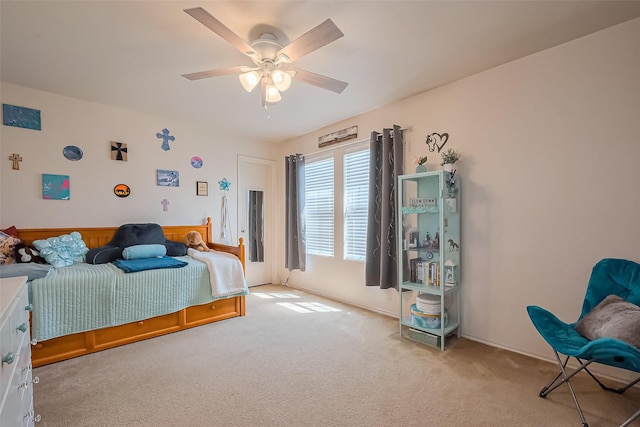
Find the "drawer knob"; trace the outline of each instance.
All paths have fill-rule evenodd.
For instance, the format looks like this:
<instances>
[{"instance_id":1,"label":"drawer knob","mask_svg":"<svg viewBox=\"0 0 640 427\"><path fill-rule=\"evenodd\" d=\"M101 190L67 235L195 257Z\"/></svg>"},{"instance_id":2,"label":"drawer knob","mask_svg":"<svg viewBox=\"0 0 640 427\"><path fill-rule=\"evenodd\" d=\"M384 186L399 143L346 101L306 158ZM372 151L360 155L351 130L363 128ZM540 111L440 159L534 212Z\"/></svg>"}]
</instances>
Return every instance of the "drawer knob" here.
<instances>
[{"instance_id":1,"label":"drawer knob","mask_svg":"<svg viewBox=\"0 0 640 427\"><path fill-rule=\"evenodd\" d=\"M33 305L31 304L27 304L29 305L25 306L25 310L31 312L33 309Z\"/></svg>"},{"instance_id":2,"label":"drawer knob","mask_svg":"<svg viewBox=\"0 0 640 427\"><path fill-rule=\"evenodd\" d=\"M211 305L210 308L211 310L215 310L216 308L216 306L215 305Z\"/></svg>"},{"instance_id":3,"label":"drawer knob","mask_svg":"<svg viewBox=\"0 0 640 427\"><path fill-rule=\"evenodd\" d=\"M37 376L30 381L28 381L20 385L18 388L23 388L28 389L31 384L35 384L39 383L39 377Z\"/></svg>"},{"instance_id":4,"label":"drawer knob","mask_svg":"<svg viewBox=\"0 0 640 427\"><path fill-rule=\"evenodd\" d=\"M10 352L8 353L2 357L2 363L12 364L15 360L15 354L12 352Z\"/></svg>"},{"instance_id":5,"label":"drawer knob","mask_svg":"<svg viewBox=\"0 0 640 427\"><path fill-rule=\"evenodd\" d=\"M37 339L32 339L30 342L30 343L32 346L36 346L38 343Z\"/></svg>"},{"instance_id":6,"label":"drawer knob","mask_svg":"<svg viewBox=\"0 0 640 427\"><path fill-rule=\"evenodd\" d=\"M144 322L142 321L140 321L136 324L138 324L138 326L143 326Z\"/></svg>"},{"instance_id":7,"label":"drawer knob","mask_svg":"<svg viewBox=\"0 0 640 427\"><path fill-rule=\"evenodd\" d=\"M24 333L25 332L28 330L28 325L27 323L23 323L17 327L17 331L18 330Z\"/></svg>"},{"instance_id":8,"label":"drawer knob","mask_svg":"<svg viewBox=\"0 0 640 427\"><path fill-rule=\"evenodd\" d=\"M40 422L41 420L41 415L35 415L35 411L31 411L22 418L32 420L35 422Z\"/></svg>"}]
</instances>

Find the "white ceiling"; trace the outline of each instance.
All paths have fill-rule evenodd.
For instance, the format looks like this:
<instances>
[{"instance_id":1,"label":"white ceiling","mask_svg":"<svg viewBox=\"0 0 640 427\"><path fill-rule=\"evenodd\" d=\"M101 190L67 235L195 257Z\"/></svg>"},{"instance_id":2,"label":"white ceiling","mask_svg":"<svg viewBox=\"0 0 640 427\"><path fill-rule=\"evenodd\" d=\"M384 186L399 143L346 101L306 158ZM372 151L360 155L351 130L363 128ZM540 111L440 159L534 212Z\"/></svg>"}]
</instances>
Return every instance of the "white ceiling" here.
<instances>
[{"instance_id":1,"label":"white ceiling","mask_svg":"<svg viewBox=\"0 0 640 427\"><path fill-rule=\"evenodd\" d=\"M1 76L2 81L163 117L174 118L216 128L238 136L270 142L280 142L350 117L636 17L640 17L640 1L261 1L0 1ZM261 106L259 91L244 92L235 74L189 82L180 74L251 64L248 58L182 10L201 6L249 43L267 28L281 37L285 45L328 18L333 20L345 36L295 62L295 66L350 83L341 95L295 81L280 103L266 111Z\"/></svg>"}]
</instances>

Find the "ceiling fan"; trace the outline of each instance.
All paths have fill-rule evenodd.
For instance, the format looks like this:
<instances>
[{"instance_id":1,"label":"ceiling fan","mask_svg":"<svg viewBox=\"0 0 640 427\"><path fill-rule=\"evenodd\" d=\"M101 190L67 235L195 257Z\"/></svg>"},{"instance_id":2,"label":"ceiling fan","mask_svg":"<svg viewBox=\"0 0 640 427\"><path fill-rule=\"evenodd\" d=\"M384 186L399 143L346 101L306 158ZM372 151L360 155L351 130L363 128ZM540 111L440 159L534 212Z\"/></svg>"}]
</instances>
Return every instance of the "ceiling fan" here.
<instances>
[{"instance_id":1,"label":"ceiling fan","mask_svg":"<svg viewBox=\"0 0 640 427\"><path fill-rule=\"evenodd\" d=\"M249 93L260 83L262 98L262 106L266 108L277 103L281 98L280 93L286 91L290 86L293 79L337 93L341 93L348 85L348 83L308 71L290 66L292 62L338 39L344 35L332 21L328 19L285 46L279 43L276 37L269 33L262 33L258 39L249 44L202 8L198 7L183 10L188 14L252 59L254 67L242 66L191 73L182 75L187 79L194 80L231 74L238 74L242 85Z\"/></svg>"}]
</instances>

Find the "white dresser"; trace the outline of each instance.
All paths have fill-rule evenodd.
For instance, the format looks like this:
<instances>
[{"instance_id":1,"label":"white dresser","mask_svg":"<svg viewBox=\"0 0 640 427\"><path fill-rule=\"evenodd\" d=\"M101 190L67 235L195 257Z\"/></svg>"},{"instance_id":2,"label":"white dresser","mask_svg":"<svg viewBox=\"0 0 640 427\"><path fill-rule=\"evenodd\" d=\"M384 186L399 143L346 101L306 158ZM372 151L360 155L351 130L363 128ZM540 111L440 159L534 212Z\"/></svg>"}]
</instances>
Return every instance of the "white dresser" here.
<instances>
[{"instance_id":1,"label":"white dresser","mask_svg":"<svg viewBox=\"0 0 640 427\"><path fill-rule=\"evenodd\" d=\"M16 277L0 279L0 356L1 360L0 373L0 426L4 427L25 426L33 426L35 421L39 421L39 416L34 415L33 402L33 384L38 382L38 377L32 378L29 314L31 307L28 300L27 276Z\"/></svg>"}]
</instances>

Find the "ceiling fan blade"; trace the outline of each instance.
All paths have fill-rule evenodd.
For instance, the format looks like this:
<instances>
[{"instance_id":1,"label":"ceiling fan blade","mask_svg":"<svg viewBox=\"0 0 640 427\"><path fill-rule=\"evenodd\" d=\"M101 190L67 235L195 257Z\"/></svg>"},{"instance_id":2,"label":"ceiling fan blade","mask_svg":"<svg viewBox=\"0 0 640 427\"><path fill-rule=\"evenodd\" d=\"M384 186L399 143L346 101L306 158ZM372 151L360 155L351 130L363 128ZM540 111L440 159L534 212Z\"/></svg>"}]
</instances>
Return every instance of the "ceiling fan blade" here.
<instances>
[{"instance_id":1,"label":"ceiling fan blade","mask_svg":"<svg viewBox=\"0 0 640 427\"><path fill-rule=\"evenodd\" d=\"M215 77L232 74L239 74L250 70L248 67L241 66L237 67L234 67L222 69L211 70L193 73L185 74L181 75L189 80L197 80L211 77Z\"/></svg>"},{"instance_id":2,"label":"ceiling fan blade","mask_svg":"<svg viewBox=\"0 0 640 427\"><path fill-rule=\"evenodd\" d=\"M187 9L183 10L188 14L235 47L244 54L249 55L256 55L257 53L249 44L218 20L211 15L201 7Z\"/></svg>"},{"instance_id":3,"label":"ceiling fan blade","mask_svg":"<svg viewBox=\"0 0 640 427\"><path fill-rule=\"evenodd\" d=\"M304 70L295 68L289 68L287 69L295 72L294 79L315 86L340 94L349 84L329 77Z\"/></svg>"},{"instance_id":4,"label":"ceiling fan blade","mask_svg":"<svg viewBox=\"0 0 640 427\"><path fill-rule=\"evenodd\" d=\"M305 55L326 45L338 39L344 35L340 29L335 25L331 19L327 19L322 23L288 44L277 52L276 59L283 55L287 55L285 61L290 63Z\"/></svg>"}]
</instances>

